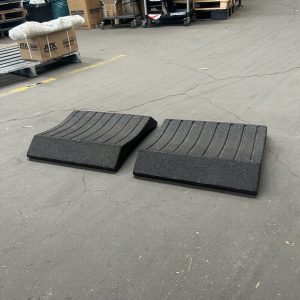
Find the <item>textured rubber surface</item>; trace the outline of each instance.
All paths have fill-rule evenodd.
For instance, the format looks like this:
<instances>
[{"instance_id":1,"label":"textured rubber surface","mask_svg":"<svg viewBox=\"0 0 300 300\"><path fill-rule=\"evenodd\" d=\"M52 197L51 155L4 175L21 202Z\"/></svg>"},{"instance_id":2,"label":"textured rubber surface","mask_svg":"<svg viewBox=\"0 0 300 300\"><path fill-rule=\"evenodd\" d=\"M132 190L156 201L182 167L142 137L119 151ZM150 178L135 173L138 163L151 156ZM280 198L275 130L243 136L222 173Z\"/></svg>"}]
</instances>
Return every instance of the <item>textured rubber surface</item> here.
<instances>
[{"instance_id":1,"label":"textured rubber surface","mask_svg":"<svg viewBox=\"0 0 300 300\"><path fill-rule=\"evenodd\" d=\"M62 122L57 126L49 130L34 136L27 154L28 158L53 161L79 165L109 170L114 171L118 170L131 151L143 138L146 135L157 126L157 122L150 117L144 116L113 113L108 113L89 111L74 111Z\"/></svg>"},{"instance_id":2,"label":"textured rubber surface","mask_svg":"<svg viewBox=\"0 0 300 300\"><path fill-rule=\"evenodd\" d=\"M230 14L230 13L229 9L221 9L219 10L215 10L211 11L211 19L214 20L227 20Z\"/></svg>"},{"instance_id":3,"label":"textured rubber surface","mask_svg":"<svg viewBox=\"0 0 300 300\"><path fill-rule=\"evenodd\" d=\"M139 150L133 173L137 176L147 177L190 184L224 189L242 193L257 194L262 160L267 130L267 127L262 126L238 124L180 120L165 120L161 127L148 145L143 149Z\"/></svg>"}]
</instances>

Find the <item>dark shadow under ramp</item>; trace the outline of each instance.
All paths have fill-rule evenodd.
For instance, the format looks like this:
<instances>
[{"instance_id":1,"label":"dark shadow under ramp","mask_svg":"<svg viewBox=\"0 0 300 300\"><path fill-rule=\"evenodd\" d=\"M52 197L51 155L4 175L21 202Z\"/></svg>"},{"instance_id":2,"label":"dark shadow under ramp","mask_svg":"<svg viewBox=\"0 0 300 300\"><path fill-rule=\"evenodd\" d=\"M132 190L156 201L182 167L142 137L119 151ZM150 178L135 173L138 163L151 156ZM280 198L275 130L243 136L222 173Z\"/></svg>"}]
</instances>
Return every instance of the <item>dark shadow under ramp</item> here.
<instances>
[{"instance_id":1,"label":"dark shadow under ramp","mask_svg":"<svg viewBox=\"0 0 300 300\"><path fill-rule=\"evenodd\" d=\"M166 180L182 183L217 188L242 193L252 194L256 195L258 191L259 181L264 148L267 131L267 127L263 126L240 124L197 121L179 120L165 120L160 129L149 143L144 149L139 150L133 173L137 176Z\"/></svg>"},{"instance_id":2,"label":"dark shadow under ramp","mask_svg":"<svg viewBox=\"0 0 300 300\"><path fill-rule=\"evenodd\" d=\"M65 120L55 127L49 130L34 136L28 151L27 156L32 159L45 160L108 170L113 171L117 171L135 146L151 131L157 126L157 122L153 118L146 116L88 111L73 111Z\"/></svg>"}]
</instances>

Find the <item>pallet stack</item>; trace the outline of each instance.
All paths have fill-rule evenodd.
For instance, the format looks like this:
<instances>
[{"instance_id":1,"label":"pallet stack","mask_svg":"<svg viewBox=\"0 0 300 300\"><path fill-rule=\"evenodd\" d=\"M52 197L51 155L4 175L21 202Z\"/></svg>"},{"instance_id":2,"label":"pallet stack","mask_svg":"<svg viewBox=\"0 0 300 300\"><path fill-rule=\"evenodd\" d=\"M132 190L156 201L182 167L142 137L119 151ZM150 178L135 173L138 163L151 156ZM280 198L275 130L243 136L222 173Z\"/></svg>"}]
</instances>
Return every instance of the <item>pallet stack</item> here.
<instances>
[{"instance_id":1,"label":"pallet stack","mask_svg":"<svg viewBox=\"0 0 300 300\"><path fill-rule=\"evenodd\" d=\"M235 5L235 0L194 0L194 7L196 11L196 12L200 13L199 15L201 16L201 13L209 13L209 17L214 20L223 20L227 19L231 16L234 11Z\"/></svg>"},{"instance_id":2,"label":"pallet stack","mask_svg":"<svg viewBox=\"0 0 300 300\"><path fill-rule=\"evenodd\" d=\"M14 27L24 22L26 17L25 11L22 5L22 1L20 0L0 0L0 38L4 38L8 35L8 31Z\"/></svg>"},{"instance_id":3,"label":"pallet stack","mask_svg":"<svg viewBox=\"0 0 300 300\"><path fill-rule=\"evenodd\" d=\"M234 13L236 0L192 0L191 3L190 7L192 7L195 9L198 18L209 18L213 20L223 20L227 19ZM183 6L187 5L186 4L186 0L174 0L175 4Z\"/></svg>"}]
</instances>

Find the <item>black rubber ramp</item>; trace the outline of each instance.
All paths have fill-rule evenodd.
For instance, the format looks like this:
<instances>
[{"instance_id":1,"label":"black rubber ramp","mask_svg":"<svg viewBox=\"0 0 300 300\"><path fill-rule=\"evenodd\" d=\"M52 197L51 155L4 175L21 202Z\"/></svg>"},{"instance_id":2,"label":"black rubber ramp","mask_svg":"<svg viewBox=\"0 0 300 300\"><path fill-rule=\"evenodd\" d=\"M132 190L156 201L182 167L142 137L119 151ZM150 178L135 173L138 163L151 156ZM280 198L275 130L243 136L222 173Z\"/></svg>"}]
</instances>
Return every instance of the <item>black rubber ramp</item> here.
<instances>
[{"instance_id":1,"label":"black rubber ramp","mask_svg":"<svg viewBox=\"0 0 300 300\"><path fill-rule=\"evenodd\" d=\"M165 120L161 127L148 145L143 149L139 150L134 169L134 175L138 176L172 181L182 183L216 188L228 190L241 193L257 194L258 190L262 160L267 131L267 126L262 126L198 121L178 120Z\"/></svg>"},{"instance_id":2,"label":"black rubber ramp","mask_svg":"<svg viewBox=\"0 0 300 300\"><path fill-rule=\"evenodd\" d=\"M46 160L103 169L113 171L117 171L120 167L131 151L145 136L157 126L157 122L153 118L146 116L124 114L87 111L73 111L65 120L55 127L49 130L34 136L27 154L28 157L32 159Z\"/></svg>"}]
</instances>

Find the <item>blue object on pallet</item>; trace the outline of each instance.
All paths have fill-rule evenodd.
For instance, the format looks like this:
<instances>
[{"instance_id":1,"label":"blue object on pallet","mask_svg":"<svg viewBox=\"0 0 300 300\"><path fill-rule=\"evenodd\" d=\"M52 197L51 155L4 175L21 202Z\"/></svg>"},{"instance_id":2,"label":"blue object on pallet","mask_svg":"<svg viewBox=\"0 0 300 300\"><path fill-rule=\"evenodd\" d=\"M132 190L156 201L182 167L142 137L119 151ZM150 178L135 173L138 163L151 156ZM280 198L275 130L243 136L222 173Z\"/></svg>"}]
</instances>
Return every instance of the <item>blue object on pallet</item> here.
<instances>
[{"instance_id":1,"label":"blue object on pallet","mask_svg":"<svg viewBox=\"0 0 300 300\"><path fill-rule=\"evenodd\" d=\"M60 17L67 16L69 15L69 11L68 7L67 0L51 0L51 7L52 15L53 19L56 19Z\"/></svg>"}]
</instances>

